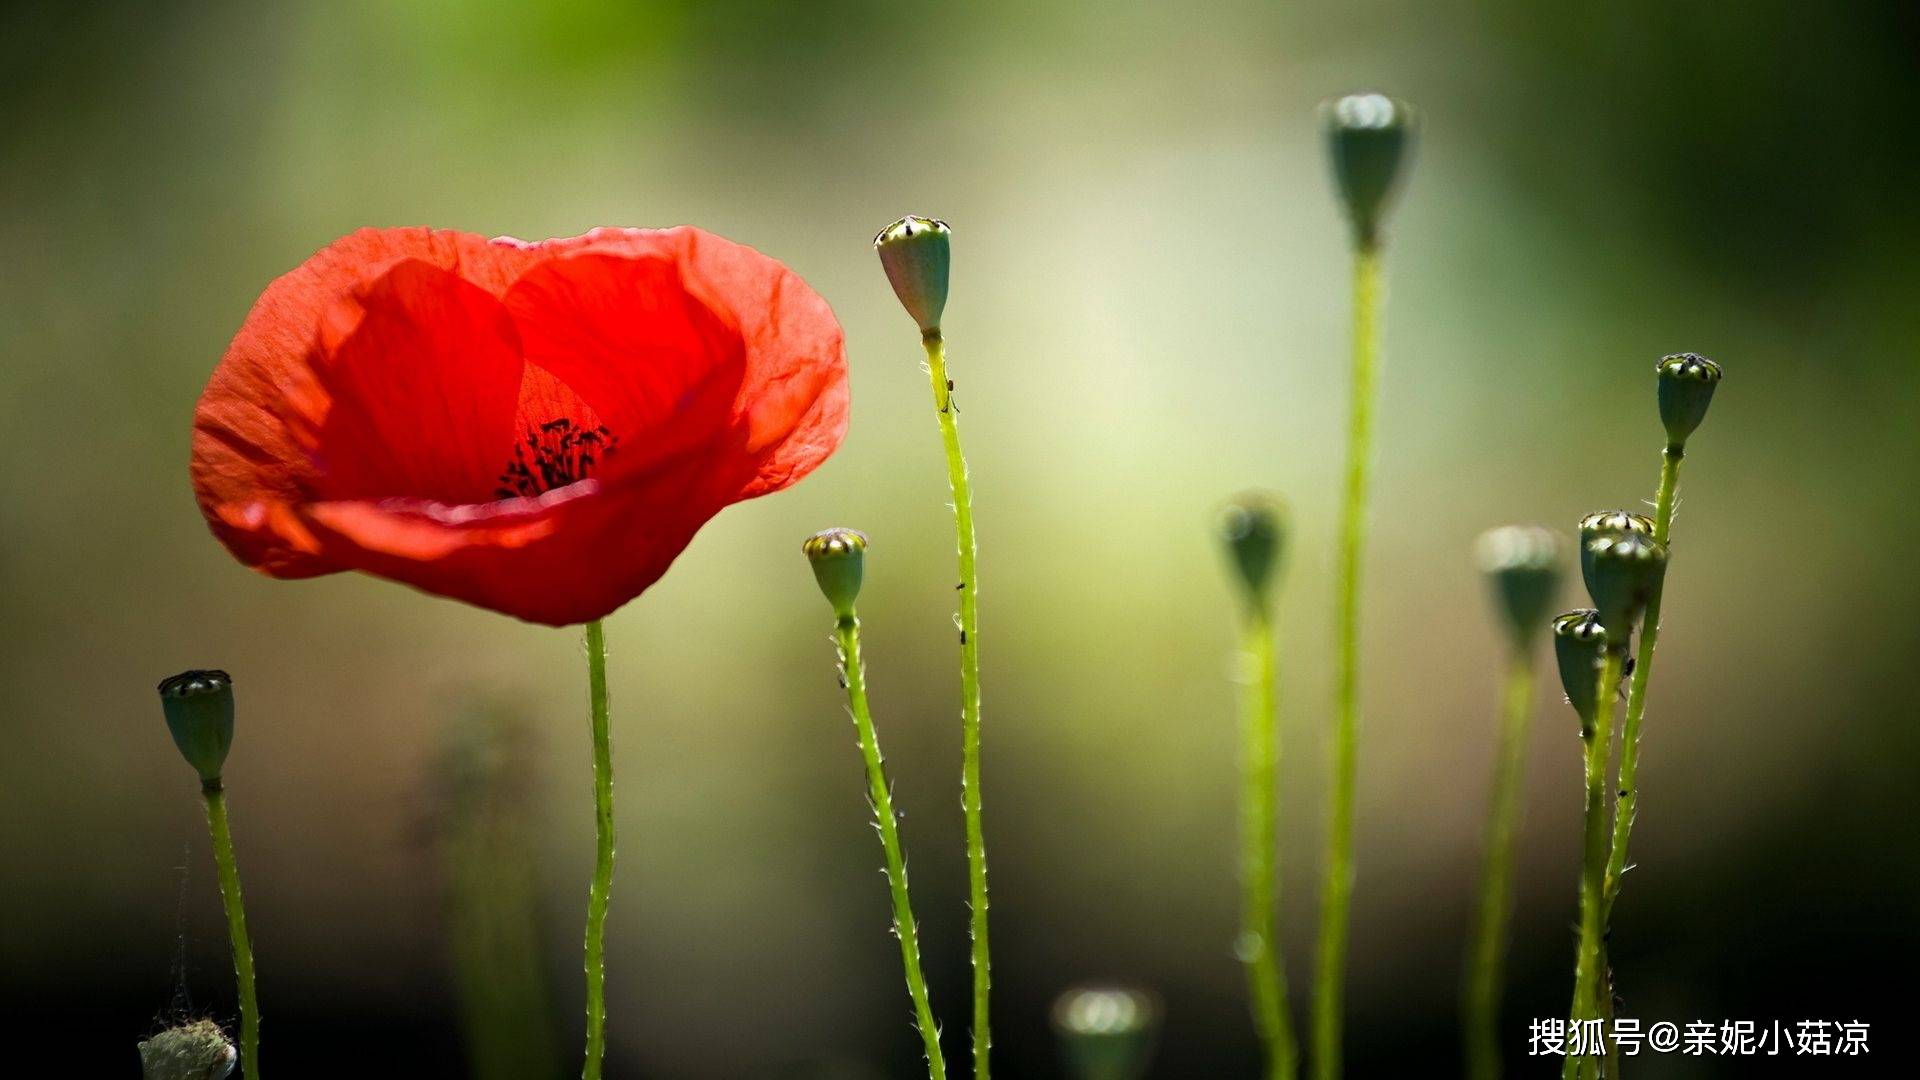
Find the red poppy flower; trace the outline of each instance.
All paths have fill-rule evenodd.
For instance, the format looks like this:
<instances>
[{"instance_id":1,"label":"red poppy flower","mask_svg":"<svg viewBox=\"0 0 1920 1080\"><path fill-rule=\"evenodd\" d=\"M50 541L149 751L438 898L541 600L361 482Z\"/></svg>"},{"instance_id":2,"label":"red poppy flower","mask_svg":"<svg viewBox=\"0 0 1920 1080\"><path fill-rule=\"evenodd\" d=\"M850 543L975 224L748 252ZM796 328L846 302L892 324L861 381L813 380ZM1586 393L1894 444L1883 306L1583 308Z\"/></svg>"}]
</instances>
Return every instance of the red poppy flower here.
<instances>
[{"instance_id":1,"label":"red poppy flower","mask_svg":"<svg viewBox=\"0 0 1920 1080\"><path fill-rule=\"evenodd\" d=\"M359 231L336 242L266 288L209 381L196 410L191 473L198 502L215 535L244 563L278 578L361 570L536 622L561 625L599 619L653 584L708 519L731 503L784 488L806 475L836 449L846 430L848 399L842 331L825 301L780 262L699 229L597 230L584 236L533 243L418 228Z\"/></svg>"}]
</instances>

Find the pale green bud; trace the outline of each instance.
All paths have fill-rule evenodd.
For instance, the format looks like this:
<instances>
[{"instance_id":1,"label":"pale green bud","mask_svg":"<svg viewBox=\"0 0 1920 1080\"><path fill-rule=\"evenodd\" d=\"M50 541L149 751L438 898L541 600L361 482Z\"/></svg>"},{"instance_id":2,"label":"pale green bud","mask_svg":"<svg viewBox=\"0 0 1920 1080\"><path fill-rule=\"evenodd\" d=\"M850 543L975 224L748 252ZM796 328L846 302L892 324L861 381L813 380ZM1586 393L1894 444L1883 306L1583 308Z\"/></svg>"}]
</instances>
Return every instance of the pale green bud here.
<instances>
[{"instance_id":1,"label":"pale green bud","mask_svg":"<svg viewBox=\"0 0 1920 1080\"><path fill-rule=\"evenodd\" d=\"M838 617L847 618L852 616L856 599L862 586L864 553L868 546L868 539L862 532L846 528L831 528L815 534L803 542L803 551L810 563L822 592L832 605Z\"/></svg>"},{"instance_id":2,"label":"pale green bud","mask_svg":"<svg viewBox=\"0 0 1920 1080\"><path fill-rule=\"evenodd\" d=\"M907 216L880 231L874 241L880 260L897 297L925 335L938 334L948 294L950 267L950 228L945 222L927 217Z\"/></svg>"}]
</instances>

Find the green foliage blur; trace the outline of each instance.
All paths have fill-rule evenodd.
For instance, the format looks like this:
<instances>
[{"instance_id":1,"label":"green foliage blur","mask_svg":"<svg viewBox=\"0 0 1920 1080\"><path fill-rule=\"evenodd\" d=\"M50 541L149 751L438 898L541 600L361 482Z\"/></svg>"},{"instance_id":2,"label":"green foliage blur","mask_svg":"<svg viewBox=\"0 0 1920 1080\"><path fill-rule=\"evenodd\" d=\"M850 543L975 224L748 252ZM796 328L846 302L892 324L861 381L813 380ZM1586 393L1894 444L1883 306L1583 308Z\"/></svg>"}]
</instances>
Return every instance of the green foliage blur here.
<instances>
[{"instance_id":1,"label":"green foliage blur","mask_svg":"<svg viewBox=\"0 0 1920 1080\"><path fill-rule=\"evenodd\" d=\"M1060 1075L1046 1019L1054 994L1088 979L1152 986L1166 1005L1157 1076L1251 1076L1257 1056L1234 959L1232 593L1212 549L1211 513L1233 491L1270 487L1292 508L1282 638L1284 926L1290 970L1307 973L1329 701L1330 560L1345 393L1345 229L1330 193L1314 108L1326 96L1372 87L1418 103L1425 127L1386 240L1389 291L1368 596L1349 1063L1359 1077L1456 1057L1455 996L1496 721L1501 635L1469 551L1481 530L1650 500L1661 446L1653 363L1691 348L1725 365L1712 414L1689 443L1641 776L1641 816L1611 949L1627 1014L1652 1019L1867 1019L1891 1052L1904 1001L1870 975L1920 961L1915 702L1920 375L1920 140L1920 15L1911 3L1144 3L303 1L271 4L10 1L0 16L0 678L0 1007L62 1047L70 1076L131 1075L136 1041L173 1022L177 989L203 1014L232 1019L232 981L195 792L153 704L153 682L182 667L225 667L246 689L225 774L258 959L268 1067L278 1076L467 1077L472 1018L548 995L561 1076L578 1053L580 922L592 840L579 640L354 576L276 583L240 569L204 531L186 481L188 426L199 388L263 285L355 226L424 224L534 237L611 224L700 224L788 262L833 303L848 332L854 421L840 455L794 491L723 513L660 585L609 620L621 842L608 956L613 1076L911 1076L918 1062L823 609L797 544L830 524L871 535L861 606L877 716L901 806L936 1005L962 1061L966 972L950 521L919 346L869 247L873 231L907 212L952 223L952 292L944 322L977 487L998 1041L1004 1077ZM1530 761L1506 1046L1524 1055L1526 1020L1566 1006L1580 806L1575 716L1543 691ZM461 802L436 780L476 699L523 712L512 829L452 834L512 868L496 908L449 903L474 889L437 826ZM504 953L540 958L507 1006L461 983ZM1747 1062L1669 1058L1638 1075L1756 1075Z\"/></svg>"}]
</instances>

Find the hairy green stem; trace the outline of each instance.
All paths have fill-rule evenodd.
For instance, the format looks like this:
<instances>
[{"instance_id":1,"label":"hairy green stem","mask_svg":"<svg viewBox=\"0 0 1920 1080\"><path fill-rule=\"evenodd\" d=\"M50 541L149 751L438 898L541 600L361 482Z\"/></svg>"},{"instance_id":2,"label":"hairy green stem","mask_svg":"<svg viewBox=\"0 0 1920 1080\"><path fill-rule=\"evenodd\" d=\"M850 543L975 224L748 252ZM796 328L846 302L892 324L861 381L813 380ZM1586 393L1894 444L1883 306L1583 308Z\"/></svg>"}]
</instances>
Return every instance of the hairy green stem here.
<instances>
[{"instance_id":1,"label":"hairy green stem","mask_svg":"<svg viewBox=\"0 0 1920 1080\"><path fill-rule=\"evenodd\" d=\"M1604 877L1607 856L1606 789L1613 741L1614 707L1626 655L1625 643L1607 646L1601 661L1592 720L1583 732L1585 791L1583 858L1580 893L1580 930L1571 1018L1575 1023L1599 1018L1600 968L1603 961ZM1563 1071L1564 1080L1578 1077L1589 1056L1569 1052Z\"/></svg>"},{"instance_id":2,"label":"hairy green stem","mask_svg":"<svg viewBox=\"0 0 1920 1080\"><path fill-rule=\"evenodd\" d=\"M1375 370L1378 356L1379 250L1365 243L1356 249L1353 270L1353 348L1347 467L1339 553L1336 701L1324 879L1322 885L1313 1020L1314 1074L1320 1080L1332 1080L1341 1074L1344 974L1354 870L1352 840L1357 767L1360 570L1364 545Z\"/></svg>"},{"instance_id":3,"label":"hairy green stem","mask_svg":"<svg viewBox=\"0 0 1920 1080\"><path fill-rule=\"evenodd\" d=\"M1595 1062L1593 1066L1596 1075L1612 1080L1616 1080L1620 1075L1620 1053L1618 1043L1612 1036L1615 1026L1615 997L1604 927L1603 940L1596 974L1599 980L1598 993L1598 1012L1606 1043L1605 1063Z\"/></svg>"},{"instance_id":4,"label":"hairy green stem","mask_svg":"<svg viewBox=\"0 0 1920 1080\"><path fill-rule=\"evenodd\" d=\"M980 747L981 716L976 564L977 548L968 470L961 445L952 383L947 374L944 341L937 329L922 335L945 454L956 527L961 658L963 771L962 798L967 847L973 999L972 1051L975 1080L988 1080L991 1041L989 1019L991 977L988 926L988 885L982 814Z\"/></svg>"},{"instance_id":5,"label":"hairy green stem","mask_svg":"<svg viewBox=\"0 0 1920 1080\"><path fill-rule=\"evenodd\" d=\"M1664 575L1651 592L1645 611L1634 668L1630 682L1623 731L1613 832L1605 883L1605 915L1609 920L1627 865L1629 839L1637 813L1637 770L1647 693L1659 633ZM1664 545L1669 544L1681 462L1684 456L1683 447L1669 444L1664 450L1656 504L1654 538Z\"/></svg>"},{"instance_id":6,"label":"hairy green stem","mask_svg":"<svg viewBox=\"0 0 1920 1080\"><path fill-rule=\"evenodd\" d=\"M605 931L615 855L615 835L609 698L606 671L607 655L603 623L596 619L585 626L591 718L596 834L596 861L590 888L585 940L586 1011L587 1029L583 1080L601 1080L605 1047Z\"/></svg>"},{"instance_id":7,"label":"hairy green stem","mask_svg":"<svg viewBox=\"0 0 1920 1080\"><path fill-rule=\"evenodd\" d=\"M1246 967L1254 1024L1263 1046L1268 1080L1292 1080L1297 1070L1297 1046L1288 1013L1286 980L1279 952L1276 912L1278 895L1276 790L1280 739L1276 721L1277 679L1272 623L1268 612L1256 608L1247 615L1243 632L1243 651L1252 676L1244 698L1241 803L1241 926L1237 954Z\"/></svg>"},{"instance_id":8,"label":"hairy green stem","mask_svg":"<svg viewBox=\"0 0 1920 1080\"><path fill-rule=\"evenodd\" d=\"M1523 767L1535 680L1531 653L1521 648L1513 654L1505 680L1503 717L1488 817L1478 907L1469 944L1463 1005L1467 1076L1472 1080L1496 1080L1502 1072L1502 1058L1497 1039L1507 930L1512 908L1512 868L1520 815Z\"/></svg>"},{"instance_id":9,"label":"hairy green stem","mask_svg":"<svg viewBox=\"0 0 1920 1080\"><path fill-rule=\"evenodd\" d=\"M840 655L842 679L864 761L869 787L869 795L885 857L885 870L891 893L895 933L899 943L906 981L923 1044L931 1080L945 1080L946 1070L922 965L916 924L910 903L906 861L898 831L897 818L868 701L857 616L850 614L836 621L836 637Z\"/></svg>"},{"instance_id":10,"label":"hairy green stem","mask_svg":"<svg viewBox=\"0 0 1920 1080\"><path fill-rule=\"evenodd\" d=\"M260 1017L256 994L254 959L246 922L242 892L222 782L216 778L204 782L202 791L205 813L209 827L219 886L228 927L236 974L241 1021L240 1051L242 1075L246 1080L259 1080L258 1054Z\"/></svg>"}]
</instances>

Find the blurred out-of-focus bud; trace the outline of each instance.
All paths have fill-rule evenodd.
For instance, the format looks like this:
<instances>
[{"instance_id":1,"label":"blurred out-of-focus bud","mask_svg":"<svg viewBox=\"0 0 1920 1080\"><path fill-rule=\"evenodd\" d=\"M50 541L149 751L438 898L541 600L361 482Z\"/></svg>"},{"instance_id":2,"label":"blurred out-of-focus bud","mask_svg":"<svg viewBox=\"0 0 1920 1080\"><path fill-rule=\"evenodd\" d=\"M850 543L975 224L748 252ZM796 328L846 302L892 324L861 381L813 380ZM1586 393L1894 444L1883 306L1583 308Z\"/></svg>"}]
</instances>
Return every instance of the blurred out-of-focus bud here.
<instances>
[{"instance_id":1,"label":"blurred out-of-focus bud","mask_svg":"<svg viewBox=\"0 0 1920 1080\"><path fill-rule=\"evenodd\" d=\"M1083 986L1068 990L1057 999L1053 1011L1053 1024L1065 1061L1076 1080L1135 1080L1146 1075L1153 1053L1161 1011L1158 997L1142 989L1107 986Z\"/></svg>"},{"instance_id":2,"label":"blurred out-of-focus bud","mask_svg":"<svg viewBox=\"0 0 1920 1080\"><path fill-rule=\"evenodd\" d=\"M1232 578L1251 610L1264 610L1283 563L1287 536L1287 519L1284 504L1276 497L1264 492L1248 492L1237 496L1223 506L1216 520L1216 534L1226 555Z\"/></svg>"},{"instance_id":3,"label":"blurred out-of-focus bud","mask_svg":"<svg viewBox=\"0 0 1920 1080\"><path fill-rule=\"evenodd\" d=\"M1544 627L1560 583L1565 545L1559 533L1537 525L1511 525L1488 530L1476 544L1476 560L1492 587L1496 605L1516 649L1527 649Z\"/></svg>"},{"instance_id":4,"label":"blurred out-of-focus bud","mask_svg":"<svg viewBox=\"0 0 1920 1080\"><path fill-rule=\"evenodd\" d=\"M1336 186L1354 229L1355 244L1364 249L1376 247L1387 208L1406 169L1412 142L1417 129L1417 114L1410 104L1378 93L1355 93L1332 100L1322 105L1322 117Z\"/></svg>"}]
</instances>

